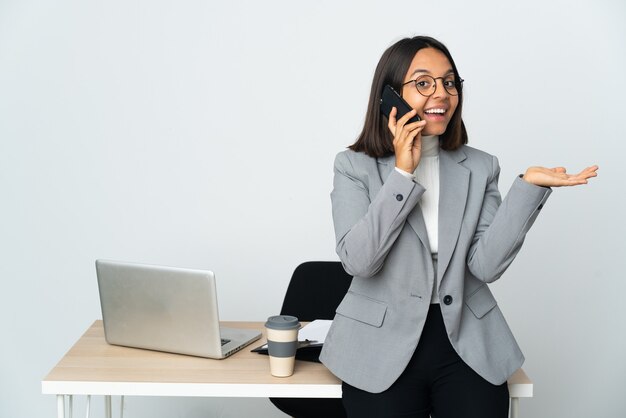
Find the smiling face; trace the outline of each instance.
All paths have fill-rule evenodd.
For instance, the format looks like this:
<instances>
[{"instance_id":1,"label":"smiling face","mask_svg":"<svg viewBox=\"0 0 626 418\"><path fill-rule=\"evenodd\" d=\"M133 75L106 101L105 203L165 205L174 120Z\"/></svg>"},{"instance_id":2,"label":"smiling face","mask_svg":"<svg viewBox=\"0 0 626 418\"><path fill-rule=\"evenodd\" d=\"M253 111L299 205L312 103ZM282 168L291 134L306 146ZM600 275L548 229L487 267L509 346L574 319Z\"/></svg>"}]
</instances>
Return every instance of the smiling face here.
<instances>
[{"instance_id":1,"label":"smiling face","mask_svg":"<svg viewBox=\"0 0 626 418\"><path fill-rule=\"evenodd\" d=\"M417 112L420 117L427 122L422 135L440 135L444 133L459 103L459 96L450 95L443 86L446 80L454 79L454 73L451 63L443 53L434 48L423 48L416 53L404 78L405 83L425 75L436 78L436 91L432 96L426 97L418 92L415 83L411 82L402 87L402 96Z\"/></svg>"}]
</instances>

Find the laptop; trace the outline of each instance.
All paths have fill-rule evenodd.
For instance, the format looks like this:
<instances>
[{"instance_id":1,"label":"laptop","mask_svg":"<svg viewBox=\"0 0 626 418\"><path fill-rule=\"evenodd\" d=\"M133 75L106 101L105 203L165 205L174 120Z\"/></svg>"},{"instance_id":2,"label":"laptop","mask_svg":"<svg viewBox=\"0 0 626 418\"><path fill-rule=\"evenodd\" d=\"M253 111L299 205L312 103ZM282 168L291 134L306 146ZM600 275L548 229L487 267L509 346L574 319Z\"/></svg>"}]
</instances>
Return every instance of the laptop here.
<instances>
[{"instance_id":1,"label":"laptop","mask_svg":"<svg viewBox=\"0 0 626 418\"><path fill-rule=\"evenodd\" d=\"M218 359L226 358L261 337L261 332L257 330L225 328L220 326L219 321L215 275L210 271L178 268L107 260L96 260L96 269L106 341L110 344Z\"/></svg>"}]
</instances>

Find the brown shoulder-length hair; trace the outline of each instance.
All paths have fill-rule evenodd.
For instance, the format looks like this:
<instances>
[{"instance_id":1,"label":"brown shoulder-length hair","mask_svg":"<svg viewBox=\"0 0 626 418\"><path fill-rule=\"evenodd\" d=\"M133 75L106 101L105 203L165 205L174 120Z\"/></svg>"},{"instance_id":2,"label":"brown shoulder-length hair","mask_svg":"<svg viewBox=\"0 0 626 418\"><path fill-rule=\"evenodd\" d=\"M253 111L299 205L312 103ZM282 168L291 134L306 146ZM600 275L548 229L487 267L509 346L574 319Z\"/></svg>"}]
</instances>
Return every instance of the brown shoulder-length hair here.
<instances>
[{"instance_id":1,"label":"brown shoulder-length hair","mask_svg":"<svg viewBox=\"0 0 626 418\"><path fill-rule=\"evenodd\" d=\"M383 157L394 153L393 142L393 137L388 127L388 118L380 113L380 102L383 89L385 85L389 84L397 91L401 91L405 76L416 53L423 48L433 48L442 52L448 59L452 67L456 81L461 79L454 61L449 51L442 43L431 37L423 36L418 36L411 38L405 38L390 46L383 54L377 66L373 79L365 121L363 129L356 141L349 148L355 151L363 152L372 157ZM454 150L468 142L468 136L462 118L463 89L458 93L459 103L445 131L440 137L441 148L445 150Z\"/></svg>"}]
</instances>

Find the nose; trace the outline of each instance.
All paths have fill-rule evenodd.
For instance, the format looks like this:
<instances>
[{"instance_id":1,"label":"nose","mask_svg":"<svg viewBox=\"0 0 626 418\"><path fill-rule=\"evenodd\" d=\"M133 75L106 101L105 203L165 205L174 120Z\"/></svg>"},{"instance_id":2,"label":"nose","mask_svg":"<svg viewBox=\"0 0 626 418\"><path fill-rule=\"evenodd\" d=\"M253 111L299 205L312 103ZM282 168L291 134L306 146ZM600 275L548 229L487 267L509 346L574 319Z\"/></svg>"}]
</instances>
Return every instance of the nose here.
<instances>
[{"instance_id":1,"label":"nose","mask_svg":"<svg viewBox=\"0 0 626 418\"><path fill-rule=\"evenodd\" d=\"M432 96L434 98L442 98L442 97L446 98L450 96L444 86L444 82L443 78L436 78L435 81L435 91Z\"/></svg>"}]
</instances>

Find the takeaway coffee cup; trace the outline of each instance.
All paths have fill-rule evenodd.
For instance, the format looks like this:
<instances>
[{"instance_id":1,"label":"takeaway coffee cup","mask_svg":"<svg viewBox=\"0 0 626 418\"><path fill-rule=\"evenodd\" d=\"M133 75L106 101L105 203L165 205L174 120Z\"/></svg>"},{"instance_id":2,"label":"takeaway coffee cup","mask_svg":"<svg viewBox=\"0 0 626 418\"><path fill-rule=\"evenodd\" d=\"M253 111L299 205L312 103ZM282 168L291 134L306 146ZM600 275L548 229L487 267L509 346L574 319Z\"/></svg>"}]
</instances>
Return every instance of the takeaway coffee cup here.
<instances>
[{"instance_id":1,"label":"takeaway coffee cup","mask_svg":"<svg viewBox=\"0 0 626 418\"><path fill-rule=\"evenodd\" d=\"M301 326L297 318L293 316L283 315L269 317L265 325L267 334L269 359L270 363L270 371L273 376L280 377L287 377L293 374L295 359L295 355L298 345L298 332Z\"/></svg>"}]
</instances>

